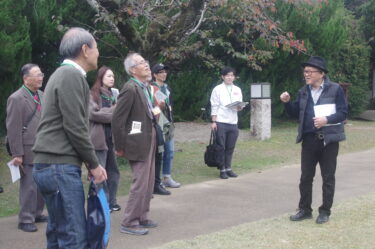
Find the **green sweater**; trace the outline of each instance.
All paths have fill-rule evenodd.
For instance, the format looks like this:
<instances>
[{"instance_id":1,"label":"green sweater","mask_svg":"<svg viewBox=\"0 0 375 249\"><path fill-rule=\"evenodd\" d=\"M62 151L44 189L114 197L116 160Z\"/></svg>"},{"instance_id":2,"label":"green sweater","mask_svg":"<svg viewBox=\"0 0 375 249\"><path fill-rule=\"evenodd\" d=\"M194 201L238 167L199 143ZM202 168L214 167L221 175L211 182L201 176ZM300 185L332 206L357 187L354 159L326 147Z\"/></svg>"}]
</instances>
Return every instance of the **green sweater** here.
<instances>
[{"instance_id":1,"label":"green sweater","mask_svg":"<svg viewBox=\"0 0 375 249\"><path fill-rule=\"evenodd\" d=\"M86 79L79 70L69 64L58 68L51 76L45 89L43 102L44 106L33 149L34 155L34 163L51 164L68 164L81 166L84 161L90 169L96 168L99 164L92 144L89 137L89 122L88 118L89 88Z\"/></svg>"}]
</instances>

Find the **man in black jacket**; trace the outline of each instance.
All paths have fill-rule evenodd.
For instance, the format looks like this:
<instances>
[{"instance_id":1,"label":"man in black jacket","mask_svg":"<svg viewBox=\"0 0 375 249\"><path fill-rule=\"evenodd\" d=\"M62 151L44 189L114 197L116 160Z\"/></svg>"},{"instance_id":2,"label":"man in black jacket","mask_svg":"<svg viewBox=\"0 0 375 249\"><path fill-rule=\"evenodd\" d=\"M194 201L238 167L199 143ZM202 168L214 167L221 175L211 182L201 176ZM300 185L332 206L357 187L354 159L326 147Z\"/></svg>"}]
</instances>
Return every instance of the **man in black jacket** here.
<instances>
[{"instance_id":1,"label":"man in black jacket","mask_svg":"<svg viewBox=\"0 0 375 249\"><path fill-rule=\"evenodd\" d=\"M299 187L300 191L299 211L294 215L290 216L290 221L298 221L312 218L312 185L317 163L319 162L323 183L323 203L319 208L319 215L316 220L316 223L321 224L327 222L329 218L333 201L335 186L335 175L338 151L339 149L339 141L345 140L344 126L343 122L347 119L347 105L343 90L338 84L330 81L326 75L328 72L325 61L322 57L316 56L312 56L307 62L302 64L306 85L299 90L297 100L290 102L290 96L288 92L281 93L280 100L285 104L285 109L289 115L299 118L299 126L298 130L297 143L302 141L301 164L301 175Z\"/></svg>"}]
</instances>

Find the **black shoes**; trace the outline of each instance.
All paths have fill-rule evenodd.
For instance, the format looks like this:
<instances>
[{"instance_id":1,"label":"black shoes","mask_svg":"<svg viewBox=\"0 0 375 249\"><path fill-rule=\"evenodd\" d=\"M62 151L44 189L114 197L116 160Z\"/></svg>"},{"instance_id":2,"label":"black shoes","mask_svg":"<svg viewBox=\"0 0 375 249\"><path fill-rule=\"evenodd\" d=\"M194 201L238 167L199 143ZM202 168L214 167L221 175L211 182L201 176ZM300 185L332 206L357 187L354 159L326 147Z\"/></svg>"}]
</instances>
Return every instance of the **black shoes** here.
<instances>
[{"instance_id":1,"label":"black shoes","mask_svg":"<svg viewBox=\"0 0 375 249\"><path fill-rule=\"evenodd\" d=\"M36 225L34 224L37 223L48 222L48 216L42 215L39 216L35 218L35 223L19 223L17 228L25 232L36 232L38 230Z\"/></svg>"},{"instance_id":2,"label":"black shoes","mask_svg":"<svg viewBox=\"0 0 375 249\"><path fill-rule=\"evenodd\" d=\"M146 229L138 225L132 226L125 226L121 225L120 232L132 235L144 235L148 234L148 229Z\"/></svg>"},{"instance_id":3,"label":"black shoes","mask_svg":"<svg viewBox=\"0 0 375 249\"><path fill-rule=\"evenodd\" d=\"M222 179L228 179L228 176L226 172L225 171L221 171L219 177Z\"/></svg>"},{"instance_id":4,"label":"black shoes","mask_svg":"<svg viewBox=\"0 0 375 249\"><path fill-rule=\"evenodd\" d=\"M163 186L159 184L160 185L155 186L154 189L153 194L162 195L170 195L171 193L170 191L166 190Z\"/></svg>"},{"instance_id":5,"label":"black shoes","mask_svg":"<svg viewBox=\"0 0 375 249\"><path fill-rule=\"evenodd\" d=\"M113 204L115 205L110 205L110 212L116 211L120 211L121 210L121 206L117 205L119 204Z\"/></svg>"},{"instance_id":6,"label":"black shoes","mask_svg":"<svg viewBox=\"0 0 375 249\"><path fill-rule=\"evenodd\" d=\"M302 210L300 210L294 215L290 216L290 220L293 221L301 221L305 219L311 219L312 217L312 213L301 209Z\"/></svg>"},{"instance_id":7,"label":"black shoes","mask_svg":"<svg viewBox=\"0 0 375 249\"><path fill-rule=\"evenodd\" d=\"M239 176L236 174L231 170L228 171L220 171L220 173L219 177L222 179L228 179L230 177L234 177L232 178Z\"/></svg>"},{"instance_id":8,"label":"black shoes","mask_svg":"<svg viewBox=\"0 0 375 249\"><path fill-rule=\"evenodd\" d=\"M325 223L329 221L329 216L325 213L320 213L316 220L316 221L317 224L321 224Z\"/></svg>"},{"instance_id":9,"label":"black shoes","mask_svg":"<svg viewBox=\"0 0 375 249\"><path fill-rule=\"evenodd\" d=\"M159 225L151 220L146 220L144 221L140 221L139 227L142 228L154 228L158 226Z\"/></svg>"},{"instance_id":10,"label":"black shoes","mask_svg":"<svg viewBox=\"0 0 375 249\"><path fill-rule=\"evenodd\" d=\"M18 225L18 229L19 229L25 232L36 232L38 230L35 224L36 223L19 223Z\"/></svg>"},{"instance_id":11,"label":"black shoes","mask_svg":"<svg viewBox=\"0 0 375 249\"><path fill-rule=\"evenodd\" d=\"M35 223L39 223L48 222L48 216L42 215L39 216L35 218Z\"/></svg>"},{"instance_id":12,"label":"black shoes","mask_svg":"<svg viewBox=\"0 0 375 249\"><path fill-rule=\"evenodd\" d=\"M236 174L231 170L230 171L226 171L227 176L230 177L234 177L232 178L239 176Z\"/></svg>"}]
</instances>

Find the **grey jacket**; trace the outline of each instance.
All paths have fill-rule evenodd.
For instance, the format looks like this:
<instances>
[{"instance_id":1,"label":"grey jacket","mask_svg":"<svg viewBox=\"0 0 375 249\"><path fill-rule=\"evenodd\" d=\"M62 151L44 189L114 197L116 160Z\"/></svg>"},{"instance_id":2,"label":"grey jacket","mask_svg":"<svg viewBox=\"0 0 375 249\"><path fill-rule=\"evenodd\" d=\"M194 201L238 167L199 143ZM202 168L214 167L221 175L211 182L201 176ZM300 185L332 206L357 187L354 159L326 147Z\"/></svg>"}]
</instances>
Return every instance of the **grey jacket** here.
<instances>
[{"instance_id":1,"label":"grey jacket","mask_svg":"<svg viewBox=\"0 0 375 249\"><path fill-rule=\"evenodd\" d=\"M21 87L15 92L9 96L7 103L7 115L6 120L7 136L12 154L14 156L23 157L23 164L33 164L33 154L31 149L34 144L38 125L41 117L41 112L35 110L37 106L33 99L25 88ZM38 90L38 94L42 104L43 104L43 92ZM31 119L28 124L26 124L31 115L33 115ZM26 129L24 127L27 125Z\"/></svg>"},{"instance_id":2,"label":"grey jacket","mask_svg":"<svg viewBox=\"0 0 375 249\"><path fill-rule=\"evenodd\" d=\"M101 107L101 101L98 105L94 100L90 94L89 111L89 117L90 125L89 129L91 141L96 151L97 150L108 150L108 145L107 147L105 133L103 124L110 124L112 120L112 116L115 108L115 106L109 107Z\"/></svg>"},{"instance_id":3,"label":"grey jacket","mask_svg":"<svg viewBox=\"0 0 375 249\"><path fill-rule=\"evenodd\" d=\"M34 156L34 163L53 164L67 164L81 166L84 162L90 170L96 168L99 164L94 148L89 137L89 127L88 110L90 91L87 81L81 71L70 65L63 65L57 69L50 77L45 89L44 102L44 107L33 148Z\"/></svg>"}]
</instances>

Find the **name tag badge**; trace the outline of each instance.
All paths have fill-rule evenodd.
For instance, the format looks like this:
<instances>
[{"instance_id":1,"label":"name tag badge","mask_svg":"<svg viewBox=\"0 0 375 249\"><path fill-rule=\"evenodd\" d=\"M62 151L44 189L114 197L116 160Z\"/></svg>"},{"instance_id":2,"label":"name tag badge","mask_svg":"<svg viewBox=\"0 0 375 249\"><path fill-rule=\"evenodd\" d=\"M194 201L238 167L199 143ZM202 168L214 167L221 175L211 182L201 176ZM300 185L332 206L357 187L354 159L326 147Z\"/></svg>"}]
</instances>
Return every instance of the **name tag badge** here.
<instances>
[{"instance_id":1,"label":"name tag badge","mask_svg":"<svg viewBox=\"0 0 375 249\"><path fill-rule=\"evenodd\" d=\"M132 123L132 127L130 133L128 134L137 134L141 133L141 129L142 123L138 121L133 121Z\"/></svg>"},{"instance_id":2,"label":"name tag badge","mask_svg":"<svg viewBox=\"0 0 375 249\"><path fill-rule=\"evenodd\" d=\"M152 113L156 116L156 115L160 114L161 111L159 107L157 106L152 109Z\"/></svg>"}]
</instances>

